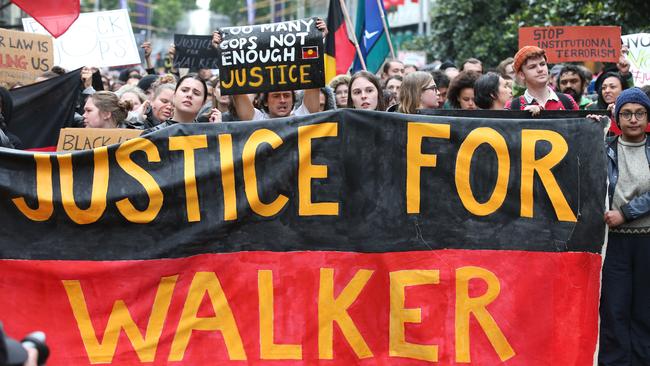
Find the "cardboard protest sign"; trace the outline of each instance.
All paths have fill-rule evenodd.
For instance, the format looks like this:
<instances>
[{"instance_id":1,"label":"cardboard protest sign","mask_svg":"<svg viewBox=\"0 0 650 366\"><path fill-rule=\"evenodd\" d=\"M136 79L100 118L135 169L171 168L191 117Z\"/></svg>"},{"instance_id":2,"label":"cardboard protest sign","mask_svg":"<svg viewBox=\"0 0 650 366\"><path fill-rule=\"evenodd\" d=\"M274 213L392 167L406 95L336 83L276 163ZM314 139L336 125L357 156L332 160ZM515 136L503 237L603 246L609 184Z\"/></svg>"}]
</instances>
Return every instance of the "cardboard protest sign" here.
<instances>
[{"instance_id":1,"label":"cardboard protest sign","mask_svg":"<svg viewBox=\"0 0 650 366\"><path fill-rule=\"evenodd\" d=\"M617 26L553 26L549 27L519 27L519 48L528 45L533 45L545 50L549 63L556 63L582 61L618 62L621 46L620 38L621 34L621 28Z\"/></svg>"},{"instance_id":2,"label":"cardboard protest sign","mask_svg":"<svg viewBox=\"0 0 650 366\"><path fill-rule=\"evenodd\" d=\"M218 69L218 51L212 45L212 36L203 36L176 34L174 36L175 53L173 62L175 68L188 68L192 71L196 71L202 68L213 69Z\"/></svg>"},{"instance_id":3,"label":"cardboard protest sign","mask_svg":"<svg viewBox=\"0 0 650 366\"><path fill-rule=\"evenodd\" d=\"M549 119L433 116L343 109L311 115L251 123L179 124L116 145L71 153L30 153L0 148L0 294L0 311L6 329L21 335L38 328L46 333L52 351L51 365L254 365L258 366L439 365L593 366L598 337L598 312L606 188L602 126L580 118Z\"/></svg>"},{"instance_id":4,"label":"cardboard protest sign","mask_svg":"<svg viewBox=\"0 0 650 366\"><path fill-rule=\"evenodd\" d=\"M317 88L325 86L323 52L323 35L315 26L316 18L310 18L277 23L252 26L221 28L223 40L219 47L219 65L221 94L226 95L253 93L268 91L279 91Z\"/></svg>"},{"instance_id":5,"label":"cardboard protest sign","mask_svg":"<svg viewBox=\"0 0 650 366\"><path fill-rule=\"evenodd\" d=\"M48 35L39 35L23 32L0 29L0 81L7 83L15 83L30 84L34 82L36 77L52 68L54 62L52 37Z\"/></svg>"},{"instance_id":6,"label":"cardboard protest sign","mask_svg":"<svg viewBox=\"0 0 650 366\"><path fill-rule=\"evenodd\" d=\"M627 59L630 63L630 70L634 77L635 86L642 87L640 86L650 85L650 33L637 33L639 34L634 34L622 36L623 43L627 46L628 50Z\"/></svg>"},{"instance_id":7,"label":"cardboard protest sign","mask_svg":"<svg viewBox=\"0 0 650 366\"><path fill-rule=\"evenodd\" d=\"M113 66L140 64L141 62L127 10L122 9L117 10L89 13L83 13L63 35L54 40L54 64L68 69L74 69L84 66L108 67ZM46 30L32 18L23 18L23 27L26 32L44 34L48 34Z\"/></svg>"},{"instance_id":8,"label":"cardboard protest sign","mask_svg":"<svg viewBox=\"0 0 650 366\"><path fill-rule=\"evenodd\" d=\"M69 151L88 150L103 146L107 146L120 143L133 138L140 136L142 132L141 130L116 128L114 129L92 128L63 128L60 133L56 151Z\"/></svg>"}]
</instances>

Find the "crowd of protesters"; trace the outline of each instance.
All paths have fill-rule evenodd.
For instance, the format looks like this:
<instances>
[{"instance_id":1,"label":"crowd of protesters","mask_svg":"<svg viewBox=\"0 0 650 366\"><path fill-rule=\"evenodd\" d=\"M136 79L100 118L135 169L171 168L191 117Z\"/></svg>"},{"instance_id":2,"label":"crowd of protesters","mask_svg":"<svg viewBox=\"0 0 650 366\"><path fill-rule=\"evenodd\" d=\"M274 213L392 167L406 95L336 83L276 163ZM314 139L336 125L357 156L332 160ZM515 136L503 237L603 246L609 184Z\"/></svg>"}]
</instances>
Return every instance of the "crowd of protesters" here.
<instances>
[{"instance_id":1,"label":"crowd of protesters","mask_svg":"<svg viewBox=\"0 0 650 366\"><path fill-rule=\"evenodd\" d=\"M650 276L650 142L646 137L650 107L649 88L636 89L624 51L618 64L606 64L595 74L584 66L572 64L548 66L545 51L532 45L524 47L492 69L473 57L458 66L451 62L443 62L434 70L422 70L393 59L387 60L378 75L365 71L336 76L326 87L301 91L266 92L255 95L221 96L218 76L208 69L180 76L178 70L170 68L159 74L152 66L150 42L141 45L145 52L145 64L140 67L108 72L89 67L82 69L76 118L69 126L100 128L127 128L154 131L179 123L208 123L246 121L304 115L326 110L348 108L413 114L432 109L493 110L528 110L533 118L545 110L588 110L607 115L612 121L607 146L610 208L603 217L611 232L604 265L601 312L600 365L650 365L650 300L650 289L645 282ZM11 121L12 109L11 97L6 88L0 88L0 128L3 132ZM9 134L0 133L0 145L17 148L21 143ZM57 66L36 79L40 81L61 75L66 71ZM219 32L214 32L213 42L216 47L221 40ZM324 34L328 31L321 19L317 26ZM169 58L174 56L174 46L169 49Z\"/></svg>"}]
</instances>

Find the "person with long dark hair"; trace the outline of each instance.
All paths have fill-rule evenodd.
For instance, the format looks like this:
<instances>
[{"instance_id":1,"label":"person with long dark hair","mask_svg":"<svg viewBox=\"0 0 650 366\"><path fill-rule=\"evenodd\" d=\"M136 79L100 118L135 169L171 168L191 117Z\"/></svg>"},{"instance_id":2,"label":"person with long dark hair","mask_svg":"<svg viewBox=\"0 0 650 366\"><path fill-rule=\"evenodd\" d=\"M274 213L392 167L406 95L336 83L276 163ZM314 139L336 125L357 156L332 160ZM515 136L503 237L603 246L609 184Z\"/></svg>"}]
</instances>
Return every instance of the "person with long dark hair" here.
<instances>
[{"instance_id":1,"label":"person with long dark hair","mask_svg":"<svg viewBox=\"0 0 650 366\"><path fill-rule=\"evenodd\" d=\"M351 77L348 92L348 107L358 109L385 111L386 109L382 91L381 83L378 77L367 71L358 71Z\"/></svg>"}]
</instances>

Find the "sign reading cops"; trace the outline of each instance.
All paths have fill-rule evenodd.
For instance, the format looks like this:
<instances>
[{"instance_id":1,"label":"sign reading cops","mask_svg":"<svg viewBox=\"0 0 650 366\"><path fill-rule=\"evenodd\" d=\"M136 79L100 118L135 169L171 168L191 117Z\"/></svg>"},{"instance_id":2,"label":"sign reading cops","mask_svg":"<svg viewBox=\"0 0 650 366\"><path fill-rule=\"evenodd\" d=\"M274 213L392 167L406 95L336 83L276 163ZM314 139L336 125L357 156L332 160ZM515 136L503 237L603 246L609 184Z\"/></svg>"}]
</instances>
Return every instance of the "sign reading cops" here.
<instances>
[{"instance_id":1,"label":"sign reading cops","mask_svg":"<svg viewBox=\"0 0 650 366\"><path fill-rule=\"evenodd\" d=\"M179 68L188 68L192 71L196 71L202 68L212 69L216 69L218 65L217 51L212 44L212 36L202 36L192 35L174 34L174 43L176 52L174 59L174 67Z\"/></svg>"},{"instance_id":2,"label":"sign reading cops","mask_svg":"<svg viewBox=\"0 0 650 366\"><path fill-rule=\"evenodd\" d=\"M323 35L316 27L316 17L270 24L251 26L221 28L222 41L219 47L219 64L221 94L228 95L254 93L265 91L277 91L318 88L324 86Z\"/></svg>"}]
</instances>

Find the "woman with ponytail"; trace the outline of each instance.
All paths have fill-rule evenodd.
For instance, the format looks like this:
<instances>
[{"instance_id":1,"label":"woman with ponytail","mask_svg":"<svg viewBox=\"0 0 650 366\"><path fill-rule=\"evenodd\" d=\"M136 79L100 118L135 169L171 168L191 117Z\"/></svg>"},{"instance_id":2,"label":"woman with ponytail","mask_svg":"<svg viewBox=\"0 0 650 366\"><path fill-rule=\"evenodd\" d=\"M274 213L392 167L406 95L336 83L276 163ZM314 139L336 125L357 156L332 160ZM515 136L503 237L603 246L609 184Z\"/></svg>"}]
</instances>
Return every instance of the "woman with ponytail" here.
<instances>
[{"instance_id":1,"label":"woman with ponytail","mask_svg":"<svg viewBox=\"0 0 650 366\"><path fill-rule=\"evenodd\" d=\"M132 102L127 100L121 101L114 92L100 91L93 94L88 98L84 107L84 126L91 128L120 128L124 127L124 122L127 117L128 113L132 108Z\"/></svg>"}]
</instances>

